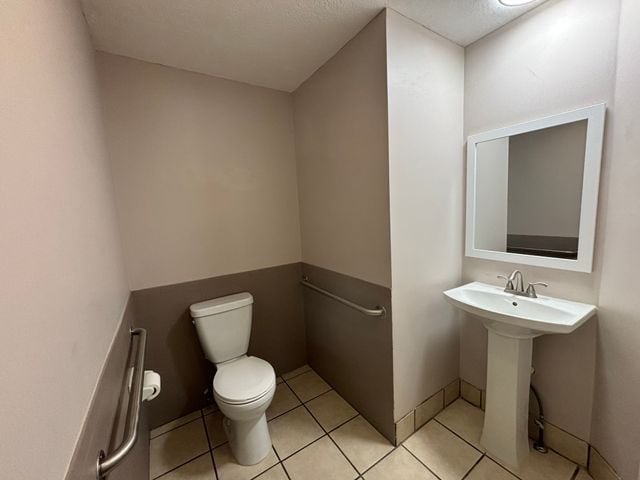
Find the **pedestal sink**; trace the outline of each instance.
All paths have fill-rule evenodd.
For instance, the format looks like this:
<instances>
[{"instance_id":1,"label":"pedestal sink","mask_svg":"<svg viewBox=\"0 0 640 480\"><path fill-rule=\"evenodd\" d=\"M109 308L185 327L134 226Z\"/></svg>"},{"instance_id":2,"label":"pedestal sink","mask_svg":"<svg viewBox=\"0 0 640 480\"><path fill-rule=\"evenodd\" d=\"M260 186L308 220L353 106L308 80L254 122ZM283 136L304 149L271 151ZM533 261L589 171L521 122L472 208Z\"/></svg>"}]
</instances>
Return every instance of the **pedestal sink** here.
<instances>
[{"instance_id":1,"label":"pedestal sink","mask_svg":"<svg viewBox=\"0 0 640 480\"><path fill-rule=\"evenodd\" d=\"M528 410L533 338L546 334L570 334L596 313L596 306L543 296L529 298L504 292L502 288L478 282L474 282L443 292L449 303L480 318L488 331L488 355L485 415L481 442L488 452L517 468L529 455L528 431Z\"/></svg>"}]
</instances>

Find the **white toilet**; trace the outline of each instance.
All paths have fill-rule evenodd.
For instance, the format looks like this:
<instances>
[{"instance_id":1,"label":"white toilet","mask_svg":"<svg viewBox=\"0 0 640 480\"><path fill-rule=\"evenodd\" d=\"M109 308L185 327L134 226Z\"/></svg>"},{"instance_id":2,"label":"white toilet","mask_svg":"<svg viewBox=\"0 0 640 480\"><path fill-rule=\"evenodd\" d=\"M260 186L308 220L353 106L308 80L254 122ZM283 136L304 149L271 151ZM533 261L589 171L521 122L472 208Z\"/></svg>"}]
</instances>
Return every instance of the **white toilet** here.
<instances>
[{"instance_id":1,"label":"white toilet","mask_svg":"<svg viewBox=\"0 0 640 480\"><path fill-rule=\"evenodd\" d=\"M252 465L260 462L270 453L271 441L266 420L265 412L272 400L276 386L275 372L269 363L259 358L246 355L248 348L251 329L253 296L248 293L240 293L191 305L190 312L197 330L199 339L207 359L215 364L217 369L213 382L214 398L225 418L223 423L233 454L240 465Z\"/></svg>"}]
</instances>

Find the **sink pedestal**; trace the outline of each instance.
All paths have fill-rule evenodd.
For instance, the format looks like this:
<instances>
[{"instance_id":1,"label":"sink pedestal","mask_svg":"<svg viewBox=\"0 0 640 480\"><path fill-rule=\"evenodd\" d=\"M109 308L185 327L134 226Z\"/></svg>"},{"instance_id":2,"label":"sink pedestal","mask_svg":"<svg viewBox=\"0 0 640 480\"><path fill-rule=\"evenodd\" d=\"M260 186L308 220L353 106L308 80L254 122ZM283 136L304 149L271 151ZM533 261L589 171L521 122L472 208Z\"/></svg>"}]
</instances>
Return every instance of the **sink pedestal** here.
<instances>
[{"instance_id":1,"label":"sink pedestal","mask_svg":"<svg viewBox=\"0 0 640 480\"><path fill-rule=\"evenodd\" d=\"M488 330L488 363L486 400L484 424L481 442L488 452L506 463L516 467L523 463L529 454L528 429L528 412L533 338L548 333L571 333L596 313L596 306L542 296L535 298L515 295L498 287L477 282L473 282L444 292L447 301L480 319Z\"/></svg>"},{"instance_id":2,"label":"sink pedestal","mask_svg":"<svg viewBox=\"0 0 640 480\"><path fill-rule=\"evenodd\" d=\"M488 452L514 467L521 465L529 455L528 426L528 414L533 338L538 335L524 335L513 332L503 332L493 326L485 325L488 330L488 354L486 399L484 423L481 442Z\"/></svg>"}]
</instances>

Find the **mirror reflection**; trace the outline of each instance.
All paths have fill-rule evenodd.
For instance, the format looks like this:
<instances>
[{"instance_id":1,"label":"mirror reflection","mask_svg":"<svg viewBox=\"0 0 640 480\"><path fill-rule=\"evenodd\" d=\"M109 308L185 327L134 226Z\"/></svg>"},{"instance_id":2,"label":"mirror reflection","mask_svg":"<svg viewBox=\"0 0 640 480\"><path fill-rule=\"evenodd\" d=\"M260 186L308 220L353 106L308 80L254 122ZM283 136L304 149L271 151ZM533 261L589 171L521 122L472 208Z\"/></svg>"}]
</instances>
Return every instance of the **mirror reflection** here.
<instances>
[{"instance_id":1,"label":"mirror reflection","mask_svg":"<svg viewBox=\"0 0 640 480\"><path fill-rule=\"evenodd\" d=\"M587 119L548 128L482 142L476 144L476 195L475 248L483 250L570 259L577 259L587 128Z\"/></svg>"}]
</instances>

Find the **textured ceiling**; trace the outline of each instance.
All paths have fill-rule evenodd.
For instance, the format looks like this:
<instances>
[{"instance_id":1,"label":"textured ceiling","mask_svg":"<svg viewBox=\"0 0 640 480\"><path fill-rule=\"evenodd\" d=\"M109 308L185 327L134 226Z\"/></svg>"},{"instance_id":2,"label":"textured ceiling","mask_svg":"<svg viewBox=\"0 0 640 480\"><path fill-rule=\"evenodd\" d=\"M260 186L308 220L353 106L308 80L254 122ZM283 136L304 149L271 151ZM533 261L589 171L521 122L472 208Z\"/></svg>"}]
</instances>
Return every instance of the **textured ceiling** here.
<instances>
[{"instance_id":1,"label":"textured ceiling","mask_svg":"<svg viewBox=\"0 0 640 480\"><path fill-rule=\"evenodd\" d=\"M466 46L545 1L538 0L524 7L504 7L496 0L82 0L83 8L96 49L160 64L291 92L332 56L382 9L387 6L461 45Z\"/></svg>"}]
</instances>

